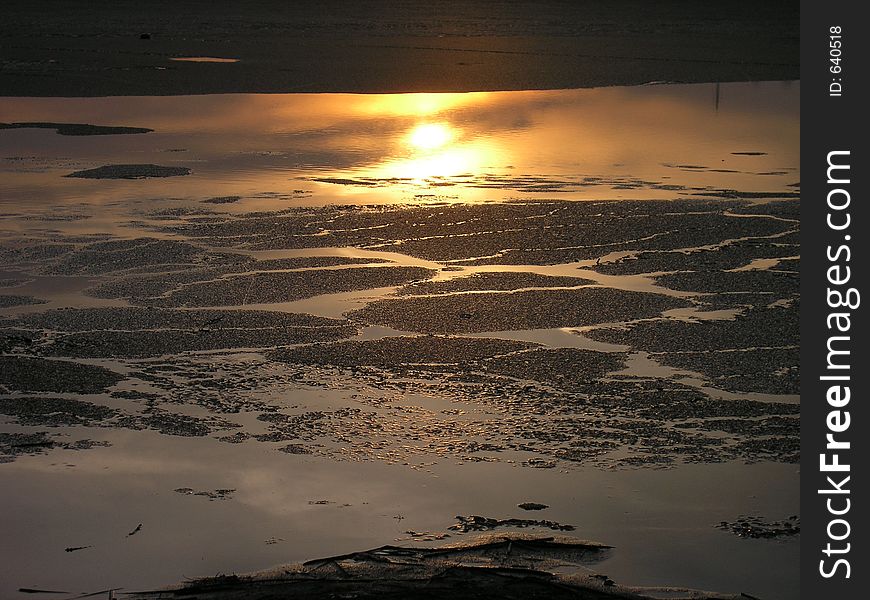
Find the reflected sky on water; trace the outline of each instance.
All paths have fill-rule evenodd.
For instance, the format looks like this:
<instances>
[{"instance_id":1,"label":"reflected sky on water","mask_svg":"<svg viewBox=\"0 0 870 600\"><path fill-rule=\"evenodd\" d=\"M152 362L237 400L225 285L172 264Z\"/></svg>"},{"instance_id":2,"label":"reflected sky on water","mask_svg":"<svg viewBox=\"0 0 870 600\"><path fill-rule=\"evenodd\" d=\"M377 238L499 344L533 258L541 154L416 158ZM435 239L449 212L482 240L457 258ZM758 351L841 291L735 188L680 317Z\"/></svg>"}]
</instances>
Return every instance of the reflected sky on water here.
<instances>
[{"instance_id":1,"label":"reflected sky on water","mask_svg":"<svg viewBox=\"0 0 870 600\"><path fill-rule=\"evenodd\" d=\"M735 191L793 194L799 181L799 82L663 85L578 90L444 94L356 95L348 94L246 95L66 99L54 98L0 98L0 120L7 122L52 122L147 127L156 131L141 135L62 136L49 129L0 130L0 190L3 205L110 201L167 197L197 200L211 196L241 195L244 210L302 204L485 201L518 198L611 199L681 198ZM70 172L109 164L156 164L191 168L191 176L144 180L88 180L63 178Z\"/></svg>"},{"instance_id":2,"label":"reflected sky on water","mask_svg":"<svg viewBox=\"0 0 870 600\"><path fill-rule=\"evenodd\" d=\"M372 95L324 94L103 98L0 98L0 122L80 123L151 128L147 134L71 136L43 128L0 129L0 215L6 237L25 241L24 230L38 230L42 238L82 232L141 237L143 222L163 219L156 209L195 209L231 213L333 204L478 202L549 199L795 198L799 190L799 82L675 85L526 92ZM754 514L779 518L799 512L796 465L773 463L682 464L672 469L603 470L584 466L569 470L519 468L523 456L504 453L500 463L438 461L419 465L345 462L281 453L254 443L234 444L104 428L64 429L63 436L86 435L111 447L24 457L0 468L0 487L17 491L0 500L4 514L17 514L0 543L0 596L20 587L154 586L192 576L248 570L399 541L410 531L443 531L457 513L518 517L517 503L531 500L550 504L546 518L577 525L576 535L613 544L618 550L600 569L623 583L688 585L731 591L738 573L744 590L771 598L795 596L798 539L745 541L714 528L718 521ZM264 390L256 389L289 406L322 409L358 402L347 380L327 390L292 383ZM592 261L550 265L484 265L479 272L515 270L553 275L582 275L616 288L652 291L649 279L595 274ZM262 309L310 312L334 317L394 288L379 288L315 297ZM150 164L190 168L188 176L131 180L68 178L69 173L114 164ZM35 278L14 290L53 298L63 307L98 302L81 292L90 280L61 276ZM398 265L443 266L379 249L293 248L259 252L260 259L333 254L394 260ZM606 350L568 329L496 333L503 337ZM213 502L174 491L185 489L236 489L231 500ZM453 407L442 396L421 396L410 400L435 414ZM370 326L361 339L403 333ZM632 369L657 367L644 352L631 364ZM129 401L101 394L99 401L122 409ZM241 415L248 427L264 426L253 415ZM3 431L25 430L3 416ZM201 204L204 199L235 197L237 201ZM639 374L671 377L674 370ZM63 552L75 546L94 546L80 552ZM40 312L44 305L13 309ZM120 372L133 363L111 364Z\"/></svg>"}]
</instances>

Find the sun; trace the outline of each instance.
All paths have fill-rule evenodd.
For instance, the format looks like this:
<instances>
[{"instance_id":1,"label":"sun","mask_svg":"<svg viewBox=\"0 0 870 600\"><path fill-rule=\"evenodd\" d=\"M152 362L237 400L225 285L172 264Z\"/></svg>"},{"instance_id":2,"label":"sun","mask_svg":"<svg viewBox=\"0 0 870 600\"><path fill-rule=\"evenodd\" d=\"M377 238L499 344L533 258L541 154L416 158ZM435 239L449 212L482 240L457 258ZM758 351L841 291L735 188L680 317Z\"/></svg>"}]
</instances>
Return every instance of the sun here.
<instances>
[{"instance_id":1,"label":"sun","mask_svg":"<svg viewBox=\"0 0 870 600\"><path fill-rule=\"evenodd\" d=\"M454 132L448 124L444 123L424 123L415 127L410 133L408 137L408 141L410 145L417 149L424 150L431 150L442 147L454 138Z\"/></svg>"}]
</instances>

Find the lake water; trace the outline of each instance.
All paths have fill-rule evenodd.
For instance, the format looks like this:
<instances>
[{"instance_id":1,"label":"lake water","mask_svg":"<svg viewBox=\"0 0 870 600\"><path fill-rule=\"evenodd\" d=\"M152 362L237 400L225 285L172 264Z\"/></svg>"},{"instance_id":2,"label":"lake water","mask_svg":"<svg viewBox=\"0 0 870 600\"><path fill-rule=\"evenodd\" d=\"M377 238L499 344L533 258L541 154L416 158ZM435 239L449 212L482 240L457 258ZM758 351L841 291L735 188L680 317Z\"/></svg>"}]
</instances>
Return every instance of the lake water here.
<instances>
[{"instance_id":1,"label":"lake water","mask_svg":"<svg viewBox=\"0 0 870 600\"><path fill-rule=\"evenodd\" d=\"M148 134L68 135L49 126L0 128L0 299L0 351L14 360L0 383L5 464L0 464L4 534L0 543L0 596L17 597L19 588L84 592L164 586L191 577L247 571L396 542L430 544L463 539L448 528L458 515L543 519L576 526L569 534L610 544L616 551L596 569L623 584L684 586L778 598L797 598L799 536L743 538L715 526L753 515L777 523L799 513L798 470L790 444L796 440L796 342L788 338L798 310L799 85L796 81L498 93L366 95L325 94L104 98L0 98L0 122L73 124L149 128ZM87 171L110 165L154 165L190 171L187 175L129 179L90 177ZM57 363L106 368L119 379L91 390L92 371L52 376ZM25 400L85 402L21 412ZM314 316L302 324L265 324L288 313ZM458 340L454 356L429 352L444 341ZM529 500L550 506L539 514L516 507ZM661 413L670 401L688 406L682 414ZM242 325L221 323L224 313L238 313ZM672 330L686 336L685 347L674 347Z\"/></svg>"}]
</instances>

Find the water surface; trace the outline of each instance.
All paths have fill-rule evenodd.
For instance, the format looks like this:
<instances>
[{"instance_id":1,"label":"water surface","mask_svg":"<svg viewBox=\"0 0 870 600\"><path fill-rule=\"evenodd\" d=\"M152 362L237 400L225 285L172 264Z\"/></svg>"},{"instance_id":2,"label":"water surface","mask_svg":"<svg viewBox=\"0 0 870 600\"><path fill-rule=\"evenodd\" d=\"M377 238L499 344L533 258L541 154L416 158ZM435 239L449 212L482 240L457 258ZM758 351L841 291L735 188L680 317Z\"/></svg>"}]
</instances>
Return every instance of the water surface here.
<instances>
[{"instance_id":1,"label":"water surface","mask_svg":"<svg viewBox=\"0 0 870 600\"><path fill-rule=\"evenodd\" d=\"M547 519L576 526L571 534L616 546L599 570L624 584L687 586L776 598L797 597L798 536L745 540L715 526L751 515L778 522L798 513L798 373L799 83L780 82L495 93L367 95L325 94L107 98L0 98L0 122L26 124L0 129L1 359L42 366L0 381L3 514L12 515L0 544L1 595L14 597L20 587L86 592L159 586L191 577L251 570L390 543L425 543L411 533L449 534L456 515ZM61 128L50 124L81 124L152 129L146 133ZM111 372L105 387L82 375L96 366ZM76 376L60 382L47 375L59 361ZM548 504L540 514L521 511L523 501ZM113 179L116 164L127 174L174 176ZM23 401L56 409L16 413ZM104 167L97 177L66 177Z\"/></svg>"}]
</instances>

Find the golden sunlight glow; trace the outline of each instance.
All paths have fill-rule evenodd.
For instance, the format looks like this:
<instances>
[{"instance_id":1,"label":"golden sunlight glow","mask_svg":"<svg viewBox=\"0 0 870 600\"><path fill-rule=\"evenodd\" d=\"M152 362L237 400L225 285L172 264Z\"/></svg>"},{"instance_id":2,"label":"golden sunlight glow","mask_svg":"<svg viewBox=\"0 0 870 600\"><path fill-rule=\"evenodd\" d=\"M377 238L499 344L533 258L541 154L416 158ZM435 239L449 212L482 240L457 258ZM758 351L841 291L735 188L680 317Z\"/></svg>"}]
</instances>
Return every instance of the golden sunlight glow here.
<instances>
[{"instance_id":1,"label":"golden sunlight glow","mask_svg":"<svg viewBox=\"0 0 870 600\"><path fill-rule=\"evenodd\" d=\"M453 131L447 123L425 123L417 126L410 133L408 139L409 143L415 148L422 150L431 150L442 147L449 142L455 137Z\"/></svg>"},{"instance_id":2,"label":"golden sunlight glow","mask_svg":"<svg viewBox=\"0 0 870 600\"><path fill-rule=\"evenodd\" d=\"M349 105L352 111L358 114L371 114L395 116L410 116L425 117L444 113L455 108L466 108L474 106L482 106L489 103L493 97L491 92L473 92L471 93L420 93L398 94L354 95L342 96L343 100L342 108L346 111Z\"/></svg>"},{"instance_id":3,"label":"golden sunlight glow","mask_svg":"<svg viewBox=\"0 0 870 600\"><path fill-rule=\"evenodd\" d=\"M479 142L466 140L462 142L460 132L445 121L433 122L427 121L418 124L402 136L408 153L402 157L396 157L375 167L373 175L377 177L396 178L413 181L418 184L431 184L433 179L441 179L464 174L468 174L479 168L487 153Z\"/></svg>"},{"instance_id":4,"label":"golden sunlight glow","mask_svg":"<svg viewBox=\"0 0 870 600\"><path fill-rule=\"evenodd\" d=\"M474 152L467 149L454 149L432 155L394 163L387 166L386 170L391 176L406 178L419 182L423 182L431 178L451 177L466 172L478 162Z\"/></svg>"}]
</instances>

